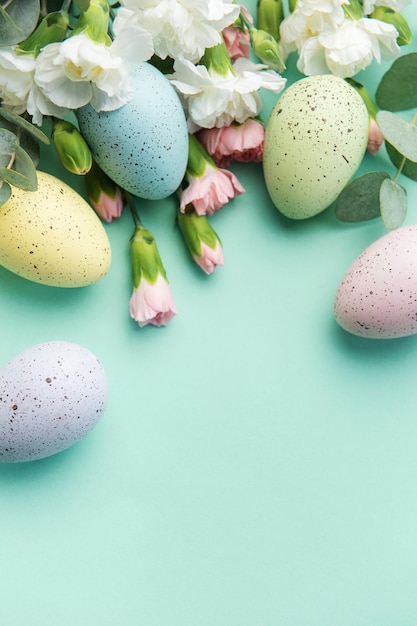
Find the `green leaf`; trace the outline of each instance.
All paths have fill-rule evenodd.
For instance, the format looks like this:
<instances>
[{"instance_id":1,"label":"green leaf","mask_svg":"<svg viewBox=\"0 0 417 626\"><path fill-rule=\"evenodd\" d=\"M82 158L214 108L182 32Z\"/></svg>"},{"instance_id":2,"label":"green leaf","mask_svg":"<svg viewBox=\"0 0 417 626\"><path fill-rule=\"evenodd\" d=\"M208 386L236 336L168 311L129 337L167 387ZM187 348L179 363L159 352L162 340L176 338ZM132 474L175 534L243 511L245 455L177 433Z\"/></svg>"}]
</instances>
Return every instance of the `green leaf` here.
<instances>
[{"instance_id":1,"label":"green leaf","mask_svg":"<svg viewBox=\"0 0 417 626\"><path fill-rule=\"evenodd\" d=\"M386 228L392 230L397 228L402 225L407 213L407 195L405 189L389 178L383 181L380 191L380 207L382 220Z\"/></svg>"},{"instance_id":2,"label":"green leaf","mask_svg":"<svg viewBox=\"0 0 417 626\"><path fill-rule=\"evenodd\" d=\"M391 161L395 166L397 168L402 167L401 171L401 175L402 174L415 181L417 181L417 163L415 163L406 159L403 165L402 161L404 157L390 144L387 141L385 144L388 155Z\"/></svg>"},{"instance_id":3,"label":"green leaf","mask_svg":"<svg viewBox=\"0 0 417 626\"><path fill-rule=\"evenodd\" d=\"M38 186L36 169L33 162L31 158L20 145L15 145L15 151L16 157L13 166L13 170L19 173L29 180L29 185L24 188L30 191L35 191Z\"/></svg>"},{"instance_id":4,"label":"green leaf","mask_svg":"<svg viewBox=\"0 0 417 626\"><path fill-rule=\"evenodd\" d=\"M376 118L379 128L385 139L392 145L404 156L410 161L417 162L417 128L396 114L388 111L378 111Z\"/></svg>"},{"instance_id":5,"label":"green leaf","mask_svg":"<svg viewBox=\"0 0 417 626\"><path fill-rule=\"evenodd\" d=\"M33 31L36 27L39 19L40 7L39 0L2 0L0 7L0 46L15 45L25 40Z\"/></svg>"},{"instance_id":6,"label":"green leaf","mask_svg":"<svg viewBox=\"0 0 417 626\"><path fill-rule=\"evenodd\" d=\"M19 115L13 113L1 107L0 108L0 116L4 118L7 121L17 126L22 128L36 139L46 144L50 144L50 141L46 134L37 127L26 120Z\"/></svg>"},{"instance_id":7,"label":"green leaf","mask_svg":"<svg viewBox=\"0 0 417 626\"><path fill-rule=\"evenodd\" d=\"M339 196L336 202L335 213L338 219L345 222L358 222L375 218L380 215L380 188L385 179L389 178L389 174L385 172L377 171L367 173L359 177L346 186Z\"/></svg>"},{"instance_id":8,"label":"green leaf","mask_svg":"<svg viewBox=\"0 0 417 626\"><path fill-rule=\"evenodd\" d=\"M403 111L417 107L417 52L412 52L396 59L389 70L384 74L376 92L376 101L380 109L391 111Z\"/></svg>"},{"instance_id":9,"label":"green leaf","mask_svg":"<svg viewBox=\"0 0 417 626\"><path fill-rule=\"evenodd\" d=\"M15 187L26 190L30 189L32 183L29 178L14 170L3 167L0 167L0 178Z\"/></svg>"},{"instance_id":10,"label":"green leaf","mask_svg":"<svg viewBox=\"0 0 417 626\"><path fill-rule=\"evenodd\" d=\"M18 139L16 135L12 132L4 128L0 128L0 155L6 155L10 158L14 151L14 146L18 143Z\"/></svg>"},{"instance_id":11,"label":"green leaf","mask_svg":"<svg viewBox=\"0 0 417 626\"><path fill-rule=\"evenodd\" d=\"M3 205L10 198L11 194L11 189L10 185L6 182L3 182L0 188L0 205Z\"/></svg>"}]
</instances>

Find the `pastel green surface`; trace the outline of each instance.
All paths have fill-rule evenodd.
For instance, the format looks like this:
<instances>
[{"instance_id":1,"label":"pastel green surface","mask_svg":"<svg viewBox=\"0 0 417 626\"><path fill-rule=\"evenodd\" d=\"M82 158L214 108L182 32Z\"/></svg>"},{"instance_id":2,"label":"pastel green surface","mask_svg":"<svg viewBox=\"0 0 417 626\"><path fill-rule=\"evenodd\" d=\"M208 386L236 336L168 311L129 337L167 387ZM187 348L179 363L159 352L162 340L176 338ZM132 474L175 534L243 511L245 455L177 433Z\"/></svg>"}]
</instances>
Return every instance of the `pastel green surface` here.
<instances>
[{"instance_id":1,"label":"pastel green surface","mask_svg":"<svg viewBox=\"0 0 417 626\"><path fill-rule=\"evenodd\" d=\"M141 202L141 218L156 237L179 312L166 328L139 328L129 317L130 280L129 241L133 225L128 214L106 227L114 254L108 276L90 287L68 290L37 285L0 268L2 348L2 363L33 344L56 339L75 341L92 351L104 364L111 389L106 413L93 431L73 448L42 461L16 465L0 465L0 557L2 568L0 623L8 626L415 626L417 620L417 393L416 388L417 336L389 341L365 340L343 332L333 319L333 300L338 284L349 265L369 244L386 232L379 220L353 226L337 222L332 209L301 223L283 218L268 199L259 164L232 167L247 191L211 219L225 248L225 266L207 278L189 259L175 222L176 200ZM43 156L43 166L82 190L82 182L59 168L51 150ZM402 178L409 196L408 224L417 222L417 183ZM367 156L362 169L392 168L384 150L376 157ZM362 77L372 92L386 66L376 66ZM403 12L417 33L415 7ZM266 113L276 98L266 95ZM288 76L297 77L291 64Z\"/></svg>"}]
</instances>

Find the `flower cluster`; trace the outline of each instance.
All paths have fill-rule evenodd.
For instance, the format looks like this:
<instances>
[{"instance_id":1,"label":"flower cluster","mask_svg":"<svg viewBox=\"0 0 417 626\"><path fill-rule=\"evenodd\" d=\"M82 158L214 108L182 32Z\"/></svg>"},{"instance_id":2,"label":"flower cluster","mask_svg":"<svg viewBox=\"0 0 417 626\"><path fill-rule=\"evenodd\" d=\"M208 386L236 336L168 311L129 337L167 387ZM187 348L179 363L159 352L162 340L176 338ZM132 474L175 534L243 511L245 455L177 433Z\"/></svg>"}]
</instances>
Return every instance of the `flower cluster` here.
<instances>
[{"instance_id":1,"label":"flower cluster","mask_svg":"<svg viewBox=\"0 0 417 626\"><path fill-rule=\"evenodd\" d=\"M375 61L396 59L400 52L400 45L411 42L411 34L407 24L399 11L412 0L313 0L298 0L294 9L280 24L280 44L283 58L293 51L297 51L298 57L297 66L300 72L306 75L314 75L331 73L343 78L352 77Z\"/></svg>"},{"instance_id":2,"label":"flower cluster","mask_svg":"<svg viewBox=\"0 0 417 626\"><path fill-rule=\"evenodd\" d=\"M368 108L370 120L369 151L376 153L384 139L376 121L378 110L363 87L352 78L372 62L397 58L401 46L411 41L411 33L400 11L410 0L289 0L289 13L285 15L283 0L257 0L257 17L233 0L64 0L61 9L48 11L48 0L43 0L43 11L32 24L17 25L15 39L0 40L0 116L21 116L20 124L40 126L50 121L51 137L61 161L71 173L84 176L91 205L105 222L115 222L128 204L134 221L134 231L130 241L133 293L130 302L130 316L141 325L166 325L177 312L164 267L153 236L139 218L136 200L93 160L89 146L70 115L89 104L96 112L112 112L128 104L133 97L132 64L150 63L162 72L180 99L186 120L189 150L186 171L176 194L178 198L177 224L191 259L208 275L224 262L222 243L210 223L212 215L246 190L229 167L234 162L262 162L265 126L261 118L263 89L279 94L286 86L285 61L292 52L298 53L297 67L305 75L332 73L348 80L361 94ZM21 179L15 173L0 180L0 203L5 202L10 192L7 186ZM19 140L16 135L8 133L6 150ZM33 181L33 174L24 158L27 177ZM39 0L27 0L28 7L36 9ZM5 171L14 167L13 158Z\"/></svg>"}]
</instances>

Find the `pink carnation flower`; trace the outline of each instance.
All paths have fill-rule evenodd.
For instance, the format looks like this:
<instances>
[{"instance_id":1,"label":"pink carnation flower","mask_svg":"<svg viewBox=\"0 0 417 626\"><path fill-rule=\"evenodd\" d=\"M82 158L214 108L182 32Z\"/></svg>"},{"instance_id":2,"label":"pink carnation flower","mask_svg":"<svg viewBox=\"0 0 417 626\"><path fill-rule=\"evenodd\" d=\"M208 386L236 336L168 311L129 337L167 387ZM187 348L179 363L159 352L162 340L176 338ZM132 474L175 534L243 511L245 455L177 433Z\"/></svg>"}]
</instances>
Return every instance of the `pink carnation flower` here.
<instances>
[{"instance_id":1,"label":"pink carnation flower","mask_svg":"<svg viewBox=\"0 0 417 626\"><path fill-rule=\"evenodd\" d=\"M249 119L241 125L235 124L218 128L203 129L198 132L198 138L219 167L227 167L232 160L244 162L262 162L265 131L263 124L255 119Z\"/></svg>"},{"instance_id":2,"label":"pink carnation flower","mask_svg":"<svg viewBox=\"0 0 417 626\"><path fill-rule=\"evenodd\" d=\"M152 324L159 327L167 325L168 323L177 312L170 287L165 278L160 273L154 284L148 282L143 276L138 287L134 289L129 304L131 317L142 327L148 324Z\"/></svg>"},{"instance_id":3,"label":"pink carnation flower","mask_svg":"<svg viewBox=\"0 0 417 626\"><path fill-rule=\"evenodd\" d=\"M92 206L99 216L105 221L110 223L121 216L124 204L121 190L117 187L115 190L115 195L112 197L103 191L101 191L99 197L96 201L91 197L89 199Z\"/></svg>"},{"instance_id":4,"label":"pink carnation flower","mask_svg":"<svg viewBox=\"0 0 417 626\"><path fill-rule=\"evenodd\" d=\"M235 60L240 57L244 57L249 58L250 54L250 37L248 32L244 32L232 25L230 25L222 31L223 38L227 48L229 55L232 60ZM241 5L240 7L250 22L253 23L253 19L248 10Z\"/></svg>"},{"instance_id":5,"label":"pink carnation flower","mask_svg":"<svg viewBox=\"0 0 417 626\"><path fill-rule=\"evenodd\" d=\"M224 263L224 259L223 250L221 245L219 241L217 241L215 249L212 248L203 242L201 244L201 256L194 256L195 261L206 274L211 274L215 270L218 265L222 266Z\"/></svg>"},{"instance_id":6,"label":"pink carnation flower","mask_svg":"<svg viewBox=\"0 0 417 626\"><path fill-rule=\"evenodd\" d=\"M375 155L379 150L381 146L384 141L384 137L381 132L376 121L372 118L370 119L368 140L367 149L371 154Z\"/></svg>"},{"instance_id":7,"label":"pink carnation flower","mask_svg":"<svg viewBox=\"0 0 417 626\"><path fill-rule=\"evenodd\" d=\"M245 190L233 173L224 169L220 169L207 163L204 174L200 177L196 177L189 174L187 177L189 184L181 193L180 198L180 209L183 213L187 206L192 204L195 210L198 215L211 215L236 196L242 194Z\"/></svg>"}]
</instances>

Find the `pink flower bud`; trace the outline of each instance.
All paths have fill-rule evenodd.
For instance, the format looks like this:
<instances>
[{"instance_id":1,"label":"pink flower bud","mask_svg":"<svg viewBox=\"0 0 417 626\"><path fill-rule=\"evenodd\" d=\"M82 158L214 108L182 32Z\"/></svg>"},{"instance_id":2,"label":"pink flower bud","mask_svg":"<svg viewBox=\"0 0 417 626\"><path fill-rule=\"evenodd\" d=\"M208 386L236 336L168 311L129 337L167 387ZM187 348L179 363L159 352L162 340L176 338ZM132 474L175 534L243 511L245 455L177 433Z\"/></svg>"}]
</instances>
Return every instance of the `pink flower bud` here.
<instances>
[{"instance_id":1,"label":"pink flower bud","mask_svg":"<svg viewBox=\"0 0 417 626\"><path fill-rule=\"evenodd\" d=\"M376 121L372 118L370 118L369 130L367 150L373 155L377 154L381 146L384 141L384 138L380 130Z\"/></svg>"},{"instance_id":2,"label":"pink flower bud","mask_svg":"<svg viewBox=\"0 0 417 626\"><path fill-rule=\"evenodd\" d=\"M154 283L150 283L143 276L137 288L134 288L129 305L131 317L142 327L148 324L151 324L159 327L167 325L168 323L177 312L170 287L167 281L161 273Z\"/></svg>"},{"instance_id":3,"label":"pink flower bud","mask_svg":"<svg viewBox=\"0 0 417 626\"><path fill-rule=\"evenodd\" d=\"M120 217L123 209L123 199L121 190L117 186L114 197L109 196L103 191L101 191L97 201L90 198L90 203L101 218L107 222L111 222Z\"/></svg>"},{"instance_id":4,"label":"pink flower bud","mask_svg":"<svg viewBox=\"0 0 417 626\"><path fill-rule=\"evenodd\" d=\"M262 162L265 131L263 124L255 119L248 119L244 124L234 124L217 128L203 129L198 132L198 138L214 161L220 167L227 167L232 160L243 162Z\"/></svg>"},{"instance_id":5,"label":"pink flower bud","mask_svg":"<svg viewBox=\"0 0 417 626\"><path fill-rule=\"evenodd\" d=\"M215 249L213 249L207 245L203 241L201 244L201 256L194 256L195 261L206 274L211 274L215 270L218 265L222 266L224 263L224 259L223 250L221 245L219 241L217 241Z\"/></svg>"},{"instance_id":6,"label":"pink flower bud","mask_svg":"<svg viewBox=\"0 0 417 626\"><path fill-rule=\"evenodd\" d=\"M242 56L248 58L250 54L250 37L247 31L244 32L232 25L231 25L222 30L223 38L227 48L230 58L234 60ZM251 23L253 23L253 19L246 7L241 6L241 9Z\"/></svg>"},{"instance_id":7,"label":"pink flower bud","mask_svg":"<svg viewBox=\"0 0 417 626\"><path fill-rule=\"evenodd\" d=\"M188 204L192 204L195 210L198 215L211 215L222 207L236 196L246 191L233 173L224 169L220 169L207 163L205 173L200 177L187 176L189 184L182 192L180 196L180 208L183 213Z\"/></svg>"}]
</instances>

